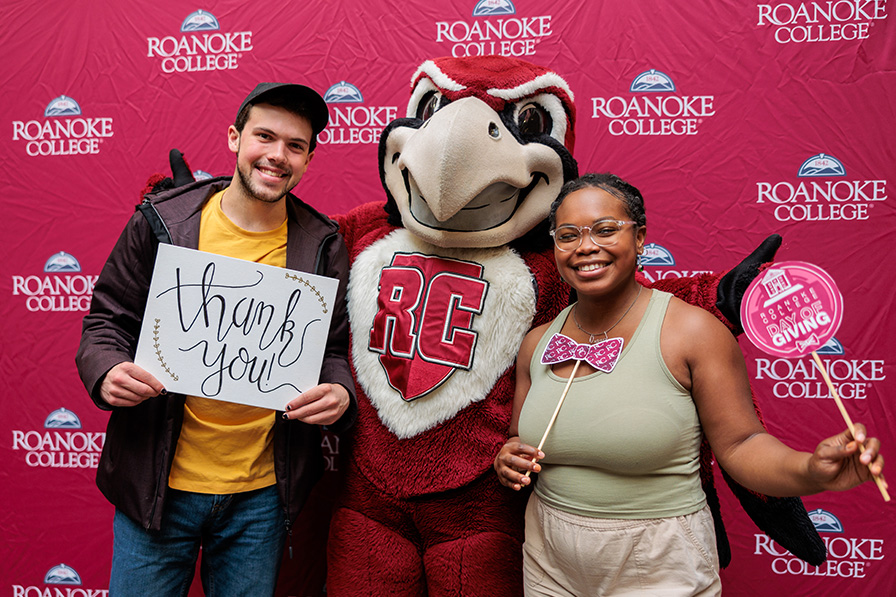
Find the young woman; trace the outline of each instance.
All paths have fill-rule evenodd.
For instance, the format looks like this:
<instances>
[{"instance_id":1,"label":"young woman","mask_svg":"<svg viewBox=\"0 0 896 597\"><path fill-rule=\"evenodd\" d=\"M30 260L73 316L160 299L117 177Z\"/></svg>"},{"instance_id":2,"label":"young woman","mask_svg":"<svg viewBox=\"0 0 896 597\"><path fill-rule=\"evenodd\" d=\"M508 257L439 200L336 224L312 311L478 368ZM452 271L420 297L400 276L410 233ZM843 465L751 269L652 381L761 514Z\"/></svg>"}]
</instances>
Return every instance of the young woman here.
<instances>
[{"instance_id":1,"label":"young woman","mask_svg":"<svg viewBox=\"0 0 896 597\"><path fill-rule=\"evenodd\" d=\"M509 439L494 461L501 483L518 491L533 481L525 473L540 473L525 516L524 577L527 595L604 595L622 593L709 595L721 592L712 520L700 485L698 460L701 438L705 434L720 465L743 486L768 495L796 496L855 487L883 468L878 439L867 438L864 426L857 424L855 439L847 431L821 442L813 454L792 450L765 431L755 414L743 355L731 333L712 315L664 293L642 287L635 279L638 255L643 252L647 224L641 192L612 174L589 174L566 184L551 209L557 269L579 298L551 323L532 330L523 341L518 358L515 401ZM565 402L541 452L536 449L576 362L572 359L546 366L540 360L555 332L598 351L600 371L585 361L580 362ZM615 352L619 354L610 373L605 371Z\"/></svg>"}]
</instances>

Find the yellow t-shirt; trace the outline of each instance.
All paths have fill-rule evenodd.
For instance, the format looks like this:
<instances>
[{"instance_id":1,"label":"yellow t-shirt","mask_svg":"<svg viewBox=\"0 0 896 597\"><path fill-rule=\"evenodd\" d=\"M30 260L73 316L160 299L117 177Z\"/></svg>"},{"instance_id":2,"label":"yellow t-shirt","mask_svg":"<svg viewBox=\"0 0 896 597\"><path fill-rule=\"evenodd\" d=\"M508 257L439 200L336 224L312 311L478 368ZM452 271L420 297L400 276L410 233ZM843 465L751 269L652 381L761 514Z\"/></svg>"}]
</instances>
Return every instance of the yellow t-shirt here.
<instances>
[{"instance_id":1,"label":"yellow t-shirt","mask_svg":"<svg viewBox=\"0 0 896 597\"><path fill-rule=\"evenodd\" d=\"M273 452L273 427L276 411L194 396L188 396L184 409L184 420L168 482L169 486L175 489L199 493L216 494L238 493L267 487L275 483ZM202 209L198 248L203 251L285 268L286 260L287 221L276 229L264 232L247 231L234 224L221 209L223 191L214 195Z\"/></svg>"}]
</instances>

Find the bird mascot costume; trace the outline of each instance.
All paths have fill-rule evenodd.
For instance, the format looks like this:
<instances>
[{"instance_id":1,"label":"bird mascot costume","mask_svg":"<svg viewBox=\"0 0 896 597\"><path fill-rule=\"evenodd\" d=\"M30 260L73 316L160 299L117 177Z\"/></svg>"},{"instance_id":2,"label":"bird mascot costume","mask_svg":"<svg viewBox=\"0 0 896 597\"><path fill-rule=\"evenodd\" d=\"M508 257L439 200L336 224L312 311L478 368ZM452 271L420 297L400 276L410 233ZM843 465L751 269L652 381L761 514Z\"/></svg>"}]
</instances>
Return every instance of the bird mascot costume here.
<instances>
[{"instance_id":1,"label":"bird mascot costume","mask_svg":"<svg viewBox=\"0 0 896 597\"><path fill-rule=\"evenodd\" d=\"M557 273L546 219L562 185L579 174L573 155L576 117L573 93L560 74L509 56L428 59L414 72L406 117L391 122L382 133L378 155L380 176L387 200L364 204L337 219L352 259L347 302L352 336L351 356L359 404L357 423L342 443L349 454L329 529L327 593L338 597L515 596L522 595L522 540L526 491L515 492L500 485L491 463L507 438L514 392L514 362L522 339L531 328L552 321L568 303L569 291ZM711 311L736 334L740 332L739 303L745 289L781 244L775 234L729 273L644 283ZM744 490L725 475L726 480L755 524L780 545L815 566L825 560L825 549L799 498L770 498ZM721 565L731 560L713 481L712 455L705 440L701 457L702 482L714 517ZM172 162L176 184L191 177L178 151Z\"/></svg>"}]
</instances>

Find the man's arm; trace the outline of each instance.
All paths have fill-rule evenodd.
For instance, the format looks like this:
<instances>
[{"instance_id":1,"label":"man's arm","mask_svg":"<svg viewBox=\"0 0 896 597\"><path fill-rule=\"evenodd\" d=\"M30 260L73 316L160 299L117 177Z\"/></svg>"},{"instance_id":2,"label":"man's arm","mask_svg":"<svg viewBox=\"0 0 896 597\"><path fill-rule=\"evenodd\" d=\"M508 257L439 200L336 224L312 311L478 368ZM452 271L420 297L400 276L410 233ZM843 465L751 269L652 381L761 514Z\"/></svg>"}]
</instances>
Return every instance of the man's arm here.
<instances>
[{"instance_id":1,"label":"man's arm","mask_svg":"<svg viewBox=\"0 0 896 597\"><path fill-rule=\"evenodd\" d=\"M136 212L129 221L112 250L94 287L90 310L83 320L81 341L76 357L76 364L83 383L94 402L102 409L107 410L119 405L104 399L102 388L108 373L119 364L133 362L155 258L156 246L143 216ZM149 386L161 390L161 386L157 381ZM111 388L107 383L107 396Z\"/></svg>"}]
</instances>

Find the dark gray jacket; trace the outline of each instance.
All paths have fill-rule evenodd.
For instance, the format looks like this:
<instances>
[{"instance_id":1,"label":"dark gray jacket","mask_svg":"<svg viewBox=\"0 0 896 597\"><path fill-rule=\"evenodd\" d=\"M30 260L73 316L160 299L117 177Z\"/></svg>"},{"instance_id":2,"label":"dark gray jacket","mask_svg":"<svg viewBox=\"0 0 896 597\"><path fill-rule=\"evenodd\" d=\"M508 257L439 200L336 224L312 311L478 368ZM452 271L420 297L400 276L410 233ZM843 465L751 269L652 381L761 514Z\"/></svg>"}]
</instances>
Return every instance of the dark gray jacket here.
<instances>
[{"instance_id":1,"label":"dark gray jacket","mask_svg":"<svg viewBox=\"0 0 896 597\"><path fill-rule=\"evenodd\" d=\"M76 360L81 379L94 401L101 409L112 410L97 473L97 486L115 507L148 529L159 529L167 490L167 481L183 419L184 395L171 394L152 398L134 407L111 408L98 394L104 375L119 362L133 361L159 240L188 248L197 248L202 205L215 193L229 185L229 176L195 183L153 195L147 195L141 210L132 216L113 249L97 281L88 315L84 318L82 336ZM288 222L286 268L332 277L340 280L320 376L321 383L339 383L348 389L352 399L348 411L329 429L338 433L352 425L358 410L348 357L349 330L345 302L349 265L347 251L336 224L290 194L287 200ZM288 530L323 471L319 427L276 417L274 429L274 457L277 482Z\"/></svg>"}]
</instances>

